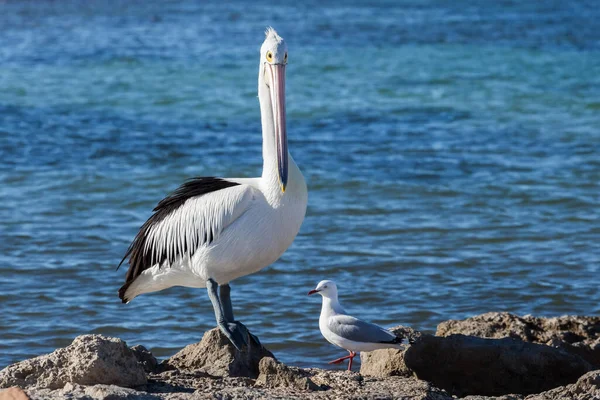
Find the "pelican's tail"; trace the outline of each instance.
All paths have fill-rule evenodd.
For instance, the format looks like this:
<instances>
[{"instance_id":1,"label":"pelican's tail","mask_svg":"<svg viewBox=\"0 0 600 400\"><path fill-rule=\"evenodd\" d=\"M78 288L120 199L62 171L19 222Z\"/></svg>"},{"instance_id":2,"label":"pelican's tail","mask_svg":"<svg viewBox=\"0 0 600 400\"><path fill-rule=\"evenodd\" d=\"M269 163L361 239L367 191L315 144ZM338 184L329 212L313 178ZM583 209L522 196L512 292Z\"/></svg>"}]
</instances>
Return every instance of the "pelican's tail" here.
<instances>
[{"instance_id":1,"label":"pelican's tail","mask_svg":"<svg viewBox=\"0 0 600 400\"><path fill-rule=\"evenodd\" d=\"M131 282L127 282L119 289L118 293L120 300L121 298L122 303L127 303L131 301L135 296L131 296L131 293L128 297L127 291L129 287L133 281L129 281Z\"/></svg>"}]
</instances>

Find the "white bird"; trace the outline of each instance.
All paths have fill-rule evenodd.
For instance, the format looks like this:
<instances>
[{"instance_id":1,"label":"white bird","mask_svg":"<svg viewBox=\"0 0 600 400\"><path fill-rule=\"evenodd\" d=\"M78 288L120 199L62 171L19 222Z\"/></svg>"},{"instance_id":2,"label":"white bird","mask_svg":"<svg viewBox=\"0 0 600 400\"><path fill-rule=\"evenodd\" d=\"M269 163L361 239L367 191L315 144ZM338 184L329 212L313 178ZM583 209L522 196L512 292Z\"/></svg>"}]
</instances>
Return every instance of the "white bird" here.
<instances>
[{"instance_id":1,"label":"white bird","mask_svg":"<svg viewBox=\"0 0 600 400\"><path fill-rule=\"evenodd\" d=\"M319 322L320 331L327 341L348 351L350 355L333 360L328 364L338 364L349 358L348 370L351 370L353 360L357 352L365 351L367 352L387 348L403 348L404 339L377 325L360 320L347 314L338 301L338 292L336 284L330 280L322 280L314 290L309 291L308 295L319 293L322 297L322 307Z\"/></svg>"},{"instance_id":2,"label":"white bird","mask_svg":"<svg viewBox=\"0 0 600 400\"><path fill-rule=\"evenodd\" d=\"M129 257L129 267L124 284L119 291L119 296L125 304L140 294L162 290L174 286L206 288L213 306L218 326L239 351L247 341L247 331L242 324L234 320L230 297L229 281L259 271L277 260L293 242L304 219L307 203L307 187L302 174L288 151L286 125L285 92L285 73L288 56L287 45L273 28L268 28L261 48L258 81L258 94L261 112L263 165L262 176L258 178L226 178L204 177L190 179L160 202L136 235L119 266Z\"/></svg>"}]
</instances>

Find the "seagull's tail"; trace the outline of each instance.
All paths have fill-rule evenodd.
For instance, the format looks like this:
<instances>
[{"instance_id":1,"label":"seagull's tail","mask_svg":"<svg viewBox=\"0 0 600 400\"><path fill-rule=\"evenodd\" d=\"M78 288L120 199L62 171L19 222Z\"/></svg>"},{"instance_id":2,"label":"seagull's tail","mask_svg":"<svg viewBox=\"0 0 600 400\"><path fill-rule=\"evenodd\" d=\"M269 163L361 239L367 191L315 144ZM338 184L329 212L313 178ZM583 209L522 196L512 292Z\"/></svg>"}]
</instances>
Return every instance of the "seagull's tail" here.
<instances>
[{"instance_id":1,"label":"seagull's tail","mask_svg":"<svg viewBox=\"0 0 600 400\"><path fill-rule=\"evenodd\" d=\"M413 342L412 340L407 338L403 337L396 336L393 340L384 343L391 345L389 346L400 349L404 349L405 348L407 344L412 344Z\"/></svg>"}]
</instances>

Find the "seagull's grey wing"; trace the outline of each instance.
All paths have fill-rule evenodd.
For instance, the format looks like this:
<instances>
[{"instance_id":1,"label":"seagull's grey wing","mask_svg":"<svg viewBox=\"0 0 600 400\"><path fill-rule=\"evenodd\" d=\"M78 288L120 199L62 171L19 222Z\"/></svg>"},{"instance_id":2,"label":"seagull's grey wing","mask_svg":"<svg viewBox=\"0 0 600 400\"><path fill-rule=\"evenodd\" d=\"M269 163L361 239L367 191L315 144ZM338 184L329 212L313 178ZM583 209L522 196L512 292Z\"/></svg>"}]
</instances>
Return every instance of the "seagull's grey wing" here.
<instances>
[{"instance_id":1,"label":"seagull's grey wing","mask_svg":"<svg viewBox=\"0 0 600 400\"><path fill-rule=\"evenodd\" d=\"M337 315L330 318L328 326L331 331L337 335L346 339L357 342L378 343L401 343L401 339L396 337L394 334L374 324L369 323L347 315Z\"/></svg>"}]
</instances>

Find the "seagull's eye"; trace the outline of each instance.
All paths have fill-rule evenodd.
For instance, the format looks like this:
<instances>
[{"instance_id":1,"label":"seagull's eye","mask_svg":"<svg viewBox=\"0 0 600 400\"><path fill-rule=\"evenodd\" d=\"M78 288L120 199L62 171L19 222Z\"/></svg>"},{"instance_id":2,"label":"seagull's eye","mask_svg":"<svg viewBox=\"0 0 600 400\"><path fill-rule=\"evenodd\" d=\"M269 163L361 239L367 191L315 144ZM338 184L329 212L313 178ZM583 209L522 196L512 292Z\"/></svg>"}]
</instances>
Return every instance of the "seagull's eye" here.
<instances>
[{"instance_id":1,"label":"seagull's eye","mask_svg":"<svg viewBox=\"0 0 600 400\"><path fill-rule=\"evenodd\" d=\"M324 286L324 288L327 288L327 286Z\"/></svg>"},{"instance_id":2,"label":"seagull's eye","mask_svg":"<svg viewBox=\"0 0 600 400\"><path fill-rule=\"evenodd\" d=\"M270 51L269 50L266 54L266 59L268 62L272 62L273 60L273 53Z\"/></svg>"},{"instance_id":3,"label":"seagull's eye","mask_svg":"<svg viewBox=\"0 0 600 400\"><path fill-rule=\"evenodd\" d=\"M288 57L287 51L284 56L284 62L287 63Z\"/></svg>"}]
</instances>

